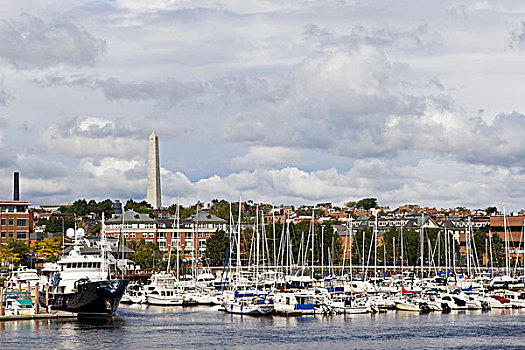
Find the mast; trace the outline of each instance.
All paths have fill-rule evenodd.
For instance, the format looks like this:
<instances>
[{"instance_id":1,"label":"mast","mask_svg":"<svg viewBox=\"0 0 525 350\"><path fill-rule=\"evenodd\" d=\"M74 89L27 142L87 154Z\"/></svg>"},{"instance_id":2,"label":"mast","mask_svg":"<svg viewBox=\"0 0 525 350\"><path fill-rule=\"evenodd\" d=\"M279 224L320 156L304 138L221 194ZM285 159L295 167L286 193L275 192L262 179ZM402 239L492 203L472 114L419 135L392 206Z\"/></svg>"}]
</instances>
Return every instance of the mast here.
<instances>
[{"instance_id":1,"label":"mast","mask_svg":"<svg viewBox=\"0 0 525 350\"><path fill-rule=\"evenodd\" d=\"M349 239L350 245L350 279L352 282L353 273L352 256L352 252L353 234L353 219L349 214L350 220L350 235Z\"/></svg>"},{"instance_id":2,"label":"mast","mask_svg":"<svg viewBox=\"0 0 525 350\"><path fill-rule=\"evenodd\" d=\"M240 244L241 236L241 232L240 234L241 228L241 194L239 197L238 219L238 223L237 242L237 270L238 278L240 278L241 258Z\"/></svg>"},{"instance_id":3,"label":"mast","mask_svg":"<svg viewBox=\"0 0 525 350\"><path fill-rule=\"evenodd\" d=\"M257 284L259 273L259 255L260 243L259 224L259 207L257 203L256 205L256 220L255 225L256 223L256 229L255 233L256 235L256 262L255 260L256 265L255 269L256 273L255 278L256 278L256 282Z\"/></svg>"},{"instance_id":4,"label":"mast","mask_svg":"<svg viewBox=\"0 0 525 350\"><path fill-rule=\"evenodd\" d=\"M404 245L403 233L404 221L404 217L402 217L401 220L401 235L400 233L401 244L400 248L401 248L400 254L401 270L401 274L403 274L404 260L404 249L403 245Z\"/></svg>"},{"instance_id":5,"label":"mast","mask_svg":"<svg viewBox=\"0 0 525 350\"><path fill-rule=\"evenodd\" d=\"M179 199L177 200L176 215L176 227L177 233L175 237L179 236L179 237L178 241L176 238L176 245L177 255L176 262L176 266L177 272L176 270L177 281L179 281L179 269L180 271L179 262L179 243L181 238L180 237L180 214L179 203Z\"/></svg>"},{"instance_id":6,"label":"mast","mask_svg":"<svg viewBox=\"0 0 525 350\"><path fill-rule=\"evenodd\" d=\"M424 232L423 223L424 217L422 213L421 217L420 236L420 260L421 274L421 278L423 279L424 259Z\"/></svg>"},{"instance_id":7,"label":"mast","mask_svg":"<svg viewBox=\"0 0 525 350\"><path fill-rule=\"evenodd\" d=\"M109 272L107 267L106 256L107 241L106 236L106 231L105 222L104 211L102 214L101 236L101 241L100 239L101 245L102 260L101 269L103 274L105 278L108 278L108 274ZM77 235L75 229L75 241Z\"/></svg>"},{"instance_id":8,"label":"mast","mask_svg":"<svg viewBox=\"0 0 525 350\"><path fill-rule=\"evenodd\" d=\"M325 264L324 257L324 226L325 225L321 226L321 277L324 278L324 262Z\"/></svg>"},{"instance_id":9,"label":"mast","mask_svg":"<svg viewBox=\"0 0 525 350\"><path fill-rule=\"evenodd\" d=\"M506 223L507 223L505 211L505 209L503 206L504 225L504 229L505 247L505 266L506 276L510 276L509 273L509 241L508 236Z\"/></svg>"},{"instance_id":10,"label":"mast","mask_svg":"<svg viewBox=\"0 0 525 350\"><path fill-rule=\"evenodd\" d=\"M374 234L374 286L376 285L377 277L377 248L378 228L378 222L377 211L375 215Z\"/></svg>"},{"instance_id":11,"label":"mast","mask_svg":"<svg viewBox=\"0 0 525 350\"><path fill-rule=\"evenodd\" d=\"M312 211L312 230L311 228L312 234L312 238L311 255L312 259L311 263L311 267L312 271L311 270L312 279L314 279L314 252L315 226L315 213L313 208Z\"/></svg>"},{"instance_id":12,"label":"mast","mask_svg":"<svg viewBox=\"0 0 525 350\"><path fill-rule=\"evenodd\" d=\"M273 264L275 268L277 265L276 245L276 236L275 217L275 211L273 205L272 206L272 215L273 223L272 221L273 233Z\"/></svg>"}]
</instances>

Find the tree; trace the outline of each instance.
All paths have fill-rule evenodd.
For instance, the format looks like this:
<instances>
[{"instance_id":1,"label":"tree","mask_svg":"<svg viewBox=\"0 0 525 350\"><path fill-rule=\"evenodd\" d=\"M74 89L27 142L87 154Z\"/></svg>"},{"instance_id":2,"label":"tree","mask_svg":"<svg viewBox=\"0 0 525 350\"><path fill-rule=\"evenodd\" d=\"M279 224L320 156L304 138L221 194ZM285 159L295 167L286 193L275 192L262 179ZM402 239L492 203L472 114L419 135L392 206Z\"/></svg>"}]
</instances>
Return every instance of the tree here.
<instances>
[{"instance_id":1,"label":"tree","mask_svg":"<svg viewBox=\"0 0 525 350\"><path fill-rule=\"evenodd\" d=\"M132 199L129 199L126 203L124 207L124 211L131 210L143 214L151 215L153 213L153 209L150 204L145 201L140 202L136 202Z\"/></svg>"},{"instance_id":2,"label":"tree","mask_svg":"<svg viewBox=\"0 0 525 350\"><path fill-rule=\"evenodd\" d=\"M62 236L59 237L45 238L32 247L32 251L39 257L43 258L47 262L53 262L57 261L61 252L62 240Z\"/></svg>"},{"instance_id":3,"label":"tree","mask_svg":"<svg viewBox=\"0 0 525 350\"><path fill-rule=\"evenodd\" d=\"M179 216L181 220L187 218L196 213L196 210L197 206L195 205L189 207L185 207L181 205L179 205ZM178 204L173 204L168 207L169 212L173 215L176 215L177 205Z\"/></svg>"},{"instance_id":4,"label":"tree","mask_svg":"<svg viewBox=\"0 0 525 350\"><path fill-rule=\"evenodd\" d=\"M206 240L206 250L203 255L203 260L207 262L211 266L223 266L228 251L229 243L229 236L222 230L217 230L211 237Z\"/></svg>"},{"instance_id":5,"label":"tree","mask_svg":"<svg viewBox=\"0 0 525 350\"><path fill-rule=\"evenodd\" d=\"M492 257L494 261L494 266L502 267L505 266L505 245L503 239L496 233L492 233ZM489 258L490 256L490 251L489 253Z\"/></svg>"},{"instance_id":6,"label":"tree","mask_svg":"<svg viewBox=\"0 0 525 350\"><path fill-rule=\"evenodd\" d=\"M358 208L362 208L365 210L369 210L377 207L377 199L375 198L365 198L360 200L356 203L356 207Z\"/></svg>"},{"instance_id":7,"label":"tree","mask_svg":"<svg viewBox=\"0 0 525 350\"><path fill-rule=\"evenodd\" d=\"M10 264L12 263L15 265L19 264L22 265L27 265L29 260L29 254L30 250L27 244L20 240L11 239L5 244L0 247L0 259L3 265L4 263Z\"/></svg>"},{"instance_id":8,"label":"tree","mask_svg":"<svg viewBox=\"0 0 525 350\"><path fill-rule=\"evenodd\" d=\"M349 208L355 208L357 204L357 202L355 201L350 201L346 203L345 202L345 206Z\"/></svg>"},{"instance_id":9,"label":"tree","mask_svg":"<svg viewBox=\"0 0 525 350\"><path fill-rule=\"evenodd\" d=\"M98 203L92 199L88 201L85 199L79 199L74 202L71 206L67 207L64 206L59 208L60 213L73 213L77 216L84 216L93 213L100 217L103 213L106 218L110 217L114 212L113 204L111 200L107 199Z\"/></svg>"},{"instance_id":10,"label":"tree","mask_svg":"<svg viewBox=\"0 0 525 350\"><path fill-rule=\"evenodd\" d=\"M497 207L493 206L490 206L485 209L486 214L490 216L493 214L497 213Z\"/></svg>"},{"instance_id":11,"label":"tree","mask_svg":"<svg viewBox=\"0 0 525 350\"><path fill-rule=\"evenodd\" d=\"M227 221L229 221L230 215L230 202L223 200L220 201L216 200L214 201L216 202L212 201L212 205L210 209L210 213ZM233 216L237 213L238 203L231 203L231 210Z\"/></svg>"},{"instance_id":12,"label":"tree","mask_svg":"<svg viewBox=\"0 0 525 350\"><path fill-rule=\"evenodd\" d=\"M101 225L97 223L93 225L87 229L87 235L90 236L98 236L100 233L101 229Z\"/></svg>"},{"instance_id":13,"label":"tree","mask_svg":"<svg viewBox=\"0 0 525 350\"><path fill-rule=\"evenodd\" d=\"M150 241L146 241L142 237L139 242L135 244L131 244L129 247L135 251L130 255L130 259L144 267L150 266L153 267L158 266L160 261L161 261L162 255L158 246ZM159 264L162 265L162 263Z\"/></svg>"},{"instance_id":14,"label":"tree","mask_svg":"<svg viewBox=\"0 0 525 350\"><path fill-rule=\"evenodd\" d=\"M45 232L52 233L61 233L65 232L69 228L75 228L75 218L69 215L65 216L66 215L58 217L52 217L48 219L41 219L38 223L39 226L45 226Z\"/></svg>"}]
</instances>

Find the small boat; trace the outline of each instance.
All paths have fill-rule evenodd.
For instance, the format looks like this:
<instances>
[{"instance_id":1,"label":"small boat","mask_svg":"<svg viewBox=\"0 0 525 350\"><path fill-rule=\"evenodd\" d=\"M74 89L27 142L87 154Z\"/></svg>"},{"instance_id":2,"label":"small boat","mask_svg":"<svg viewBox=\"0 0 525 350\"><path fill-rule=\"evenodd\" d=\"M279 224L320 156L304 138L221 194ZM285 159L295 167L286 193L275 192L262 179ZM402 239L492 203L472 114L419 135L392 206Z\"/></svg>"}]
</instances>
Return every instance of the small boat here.
<instances>
[{"instance_id":1,"label":"small boat","mask_svg":"<svg viewBox=\"0 0 525 350\"><path fill-rule=\"evenodd\" d=\"M275 294L274 299L274 307L277 314L289 316L290 315L307 315L315 313L315 301L313 295L303 291L301 292L279 292Z\"/></svg>"},{"instance_id":2,"label":"small boat","mask_svg":"<svg viewBox=\"0 0 525 350\"><path fill-rule=\"evenodd\" d=\"M30 292L20 292L8 292L3 295L3 301L5 315L9 316L16 315L34 315L35 313L34 306L32 301Z\"/></svg>"},{"instance_id":3,"label":"small boat","mask_svg":"<svg viewBox=\"0 0 525 350\"><path fill-rule=\"evenodd\" d=\"M268 315L272 313L274 309L274 305L273 300L267 298L262 296L257 296L255 297L244 297L240 298L228 299L223 302L223 307L225 312L233 314L249 315L256 316Z\"/></svg>"},{"instance_id":4,"label":"small boat","mask_svg":"<svg viewBox=\"0 0 525 350\"><path fill-rule=\"evenodd\" d=\"M359 295L339 293L338 294L334 294L328 304L336 313L351 314L358 314L371 313L372 311L371 305L366 297L360 297Z\"/></svg>"}]
</instances>

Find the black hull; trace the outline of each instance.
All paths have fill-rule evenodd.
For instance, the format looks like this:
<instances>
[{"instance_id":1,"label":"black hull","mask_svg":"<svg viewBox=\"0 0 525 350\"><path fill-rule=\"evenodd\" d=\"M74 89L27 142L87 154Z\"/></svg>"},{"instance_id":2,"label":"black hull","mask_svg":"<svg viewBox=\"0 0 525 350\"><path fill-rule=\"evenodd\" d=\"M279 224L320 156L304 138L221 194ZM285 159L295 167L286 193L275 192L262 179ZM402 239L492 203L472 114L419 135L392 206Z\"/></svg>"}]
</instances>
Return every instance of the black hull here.
<instances>
[{"instance_id":1,"label":"black hull","mask_svg":"<svg viewBox=\"0 0 525 350\"><path fill-rule=\"evenodd\" d=\"M79 317L111 317L117 309L123 294L129 282L128 280L106 280L104 281L91 282L87 281L78 283L76 292L66 294L50 293L49 298L49 303L51 309L77 313ZM42 296L40 301L45 303L45 296Z\"/></svg>"}]
</instances>

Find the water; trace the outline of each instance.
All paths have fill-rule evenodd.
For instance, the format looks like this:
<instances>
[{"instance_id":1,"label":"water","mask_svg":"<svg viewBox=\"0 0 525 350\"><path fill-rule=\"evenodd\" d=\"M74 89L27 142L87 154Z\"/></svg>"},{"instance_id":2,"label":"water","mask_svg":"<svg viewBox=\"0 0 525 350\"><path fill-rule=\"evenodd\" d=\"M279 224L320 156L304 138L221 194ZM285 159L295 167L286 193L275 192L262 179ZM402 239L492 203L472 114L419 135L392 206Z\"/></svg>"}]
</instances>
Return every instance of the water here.
<instances>
[{"instance_id":1,"label":"water","mask_svg":"<svg viewBox=\"0 0 525 350\"><path fill-rule=\"evenodd\" d=\"M403 312L392 312L377 315L278 317L252 317L226 314L207 307L176 307L130 306L121 305L117 316L111 320L95 321L62 321L52 320L5 322L0 323L0 349L186 349L292 349L343 349L364 348L368 349L435 348L507 349L525 348L525 310L493 310L489 312L453 312L449 314L433 313L426 315Z\"/></svg>"}]
</instances>

